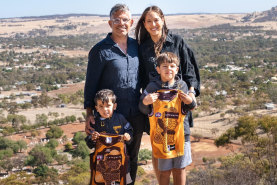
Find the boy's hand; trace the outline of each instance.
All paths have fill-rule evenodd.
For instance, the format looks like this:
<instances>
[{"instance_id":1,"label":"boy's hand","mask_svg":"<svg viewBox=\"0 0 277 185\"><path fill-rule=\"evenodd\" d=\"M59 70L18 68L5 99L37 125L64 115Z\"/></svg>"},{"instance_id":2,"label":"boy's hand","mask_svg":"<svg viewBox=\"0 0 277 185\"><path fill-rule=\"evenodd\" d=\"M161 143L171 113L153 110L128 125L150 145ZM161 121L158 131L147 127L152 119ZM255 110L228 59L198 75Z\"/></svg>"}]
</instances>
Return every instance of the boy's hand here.
<instances>
[{"instance_id":1,"label":"boy's hand","mask_svg":"<svg viewBox=\"0 0 277 185\"><path fill-rule=\"evenodd\" d=\"M127 133L126 132L123 136L123 138L125 141L129 141L131 138L129 134Z\"/></svg>"},{"instance_id":2,"label":"boy's hand","mask_svg":"<svg viewBox=\"0 0 277 185\"><path fill-rule=\"evenodd\" d=\"M152 93L148 94L148 95L144 97L143 102L144 105L148 105L152 104L158 99L159 93Z\"/></svg>"},{"instance_id":3,"label":"boy's hand","mask_svg":"<svg viewBox=\"0 0 277 185\"><path fill-rule=\"evenodd\" d=\"M180 100L181 99L184 103L185 104L191 104L193 100L192 97L191 97L183 92L179 93Z\"/></svg>"},{"instance_id":4,"label":"boy's hand","mask_svg":"<svg viewBox=\"0 0 277 185\"><path fill-rule=\"evenodd\" d=\"M92 137L90 138L94 141L98 138L100 134L98 132L94 131L91 135Z\"/></svg>"},{"instance_id":5,"label":"boy's hand","mask_svg":"<svg viewBox=\"0 0 277 185\"><path fill-rule=\"evenodd\" d=\"M197 101L196 101L196 98L195 95L193 93L189 93L189 95L194 101L196 103L196 107L194 109L197 108ZM193 110L193 109L192 109Z\"/></svg>"}]
</instances>

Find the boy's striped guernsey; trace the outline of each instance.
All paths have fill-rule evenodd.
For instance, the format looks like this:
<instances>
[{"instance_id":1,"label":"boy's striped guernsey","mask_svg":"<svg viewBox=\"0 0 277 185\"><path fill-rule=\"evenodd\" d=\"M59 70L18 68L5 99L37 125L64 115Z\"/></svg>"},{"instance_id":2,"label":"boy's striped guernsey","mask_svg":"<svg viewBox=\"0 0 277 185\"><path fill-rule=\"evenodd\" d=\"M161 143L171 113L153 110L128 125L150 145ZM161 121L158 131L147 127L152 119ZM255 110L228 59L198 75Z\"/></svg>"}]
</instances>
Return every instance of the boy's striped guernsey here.
<instances>
[{"instance_id":1,"label":"boy's striped guernsey","mask_svg":"<svg viewBox=\"0 0 277 185\"><path fill-rule=\"evenodd\" d=\"M184 121L186 114L182 109L182 100L178 97L178 93L182 91L178 90L168 89L163 89L156 92L160 94L158 98L153 104L152 111L149 115L150 127L150 136L152 147L154 157L163 159L174 158L179 156L184 155Z\"/></svg>"},{"instance_id":2,"label":"boy's striped guernsey","mask_svg":"<svg viewBox=\"0 0 277 185\"><path fill-rule=\"evenodd\" d=\"M122 136L109 134L101 134L97 140L96 145L95 151L91 159L91 170L92 168L91 177L91 185L126 185L127 162L128 157L126 153L124 141Z\"/></svg>"}]
</instances>

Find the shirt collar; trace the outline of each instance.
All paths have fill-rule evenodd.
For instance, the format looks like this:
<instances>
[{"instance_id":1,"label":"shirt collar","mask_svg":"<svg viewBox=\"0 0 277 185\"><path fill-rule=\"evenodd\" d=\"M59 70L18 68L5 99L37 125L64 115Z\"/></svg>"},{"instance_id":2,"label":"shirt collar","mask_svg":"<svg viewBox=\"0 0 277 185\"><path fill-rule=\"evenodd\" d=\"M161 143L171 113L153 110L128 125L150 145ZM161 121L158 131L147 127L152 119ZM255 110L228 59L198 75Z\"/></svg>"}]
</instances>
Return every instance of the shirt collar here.
<instances>
[{"instance_id":1,"label":"shirt collar","mask_svg":"<svg viewBox=\"0 0 277 185\"><path fill-rule=\"evenodd\" d=\"M112 33L110 33L112 32L108 33L105 39L105 44L113 45L117 45L113 40L111 37ZM127 43L131 42L130 41L130 37L128 35L127 39Z\"/></svg>"}]
</instances>

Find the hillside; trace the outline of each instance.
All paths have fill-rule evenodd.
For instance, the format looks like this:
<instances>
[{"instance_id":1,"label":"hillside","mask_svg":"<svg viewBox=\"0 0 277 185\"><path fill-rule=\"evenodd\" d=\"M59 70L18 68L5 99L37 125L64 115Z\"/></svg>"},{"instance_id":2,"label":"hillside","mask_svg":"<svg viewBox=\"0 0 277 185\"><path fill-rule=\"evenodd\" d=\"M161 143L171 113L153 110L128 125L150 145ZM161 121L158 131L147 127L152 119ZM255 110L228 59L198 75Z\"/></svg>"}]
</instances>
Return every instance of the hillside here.
<instances>
[{"instance_id":1,"label":"hillside","mask_svg":"<svg viewBox=\"0 0 277 185\"><path fill-rule=\"evenodd\" d=\"M245 21L243 22L264 22L273 21L277 21L277 6L275 7L273 7L269 10L261 12L254 12L250 14L247 14L245 17L241 18Z\"/></svg>"},{"instance_id":2,"label":"hillside","mask_svg":"<svg viewBox=\"0 0 277 185\"><path fill-rule=\"evenodd\" d=\"M68 15L59 15L36 17L29 17L9 19L0 19L0 37L10 37L21 36L25 37L34 36L47 36L76 35L80 35L88 33L92 34L95 33L99 34L106 33L110 31L108 24L109 17L94 15L87 15L83 14L77 15L72 14ZM170 15L166 16L167 23L170 29L190 29L207 27L215 25L240 22L240 19L246 14L194 14L192 15ZM134 25L136 25L136 21L138 20L139 16L134 16Z\"/></svg>"}]
</instances>

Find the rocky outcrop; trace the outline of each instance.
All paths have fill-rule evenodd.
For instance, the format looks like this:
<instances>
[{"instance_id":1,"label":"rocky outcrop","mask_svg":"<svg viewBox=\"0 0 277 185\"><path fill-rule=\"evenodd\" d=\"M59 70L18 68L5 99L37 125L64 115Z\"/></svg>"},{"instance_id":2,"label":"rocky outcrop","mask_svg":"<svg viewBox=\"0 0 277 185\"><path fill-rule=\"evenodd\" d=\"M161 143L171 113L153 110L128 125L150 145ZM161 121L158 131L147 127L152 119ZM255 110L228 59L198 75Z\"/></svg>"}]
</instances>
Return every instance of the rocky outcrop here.
<instances>
[{"instance_id":1,"label":"rocky outcrop","mask_svg":"<svg viewBox=\"0 0 277 185\"><path fill-rule=\"evenodd\" d=\"M264 22L273 21L277 21L277 6L275 7L273 7L269 10L261 12L254 12L250 14L248 14L244 17L242 18L243 22Z\"/></svg>"}]
</instances>

